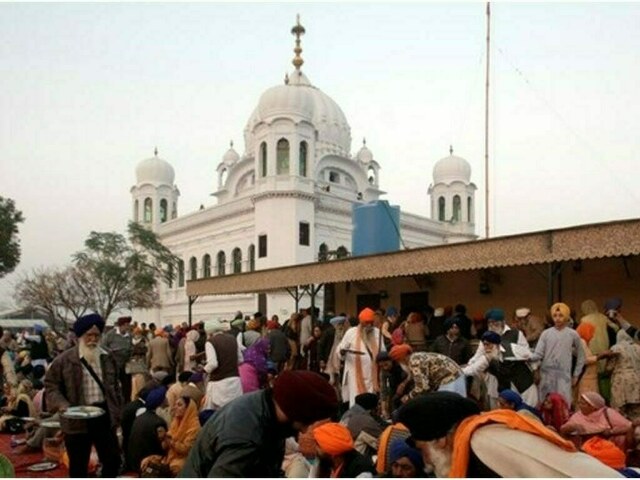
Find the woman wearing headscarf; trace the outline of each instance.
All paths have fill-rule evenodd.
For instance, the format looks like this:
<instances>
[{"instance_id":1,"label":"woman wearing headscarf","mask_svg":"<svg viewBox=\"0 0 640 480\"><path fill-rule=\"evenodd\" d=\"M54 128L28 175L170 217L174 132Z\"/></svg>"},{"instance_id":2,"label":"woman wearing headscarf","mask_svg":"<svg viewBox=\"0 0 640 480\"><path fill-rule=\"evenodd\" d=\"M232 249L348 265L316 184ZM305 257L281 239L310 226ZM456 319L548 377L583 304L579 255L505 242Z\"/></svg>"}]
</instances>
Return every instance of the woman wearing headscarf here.
<instances>
[{"instance_id":1,"label":"woman wearing headscarf","mask_svg":"<svg viewBox=\"0 0 640 480\"><path fill-rule=\"evenodd\" d=\"M33 388L31 381L27 380L22 380L15 389L9 386L9 390L10 392L7 399L7 405L1 409L3 414L0 418L0 429L4 429L6 421L15 417L36 417L36 410L32 400Z\"/></svg>"},{"instance_id":2,"label":"woman wearing headscarf","mask_svg":"<svg viewBox=\"0 0 640 480\"><path fill-rule=\"evenodd\" d=\"M410 312L404 325L404 330L407 342L412 348L414 352L426 351L426 339L429 335L429 329L424 323L420 314L416 312Z\"/></svg>"},{"instance_id":3,"label":"woman wearing headscarf","mask_svg":"<svg viewBox=\"0 0 640 480\"><path fill-rule=\"evenodd\" d=\"M576 331L580 337L580 340L584 354L585 360L584 368L579 378L578 384L573 391L573 398L574 404L577 404L579 398L582 393L589 392L595 392L599 393L598 382L598 373L597 368L598 355L593 354L589 345L594 337L596 327L590 323L580 323L576 329Z\"/></svg>"},{"instance_id":4,"label":"woman wearing headscarf","mask_svg":"<svg viewBox=\"0 0 640 480\"><path fill-rule=\"evenodd\" d=\"M125 399L125 401L133 401L138 398L138 394L145 384L147 380L147 375L148 371L146 361L147 345L148 341L143 331L140 327L136 327L133 331L132 346L132 352L131 357L127 363L127 369L131 375L131 381L132 385L131 394L131 399Z\"/></svg>"},{"instance_id":5,"label":"woman wearing headscarf","mask_svg":"<svg viewBox=\"0 0 640 480\"><path fill-rule=\"evenodd\" d=\"M144 472L147 468L156 464L167 466L172 476L176 476L182 468L200 430L200 424L198 418L198 410L194 401L188 397L179 397L172 410L173 419L168 432L159 438L162 448L165 451L164 455L151 455L142 460L141 465L141 471ZM158 471L162 471L161 467Z\"/></svg>"},{"instance_id":6,"label":"woman wearing headscarf","mask_svg":"<svg viewBox=\"0 0 640 480\"><path fill-rule=\"evenodd\" d=\"M285 324L283 328L285 334L289 342L291 354L285 366L285 370L293 370L298 362L300 348L300 336L302 316L301 314L295 312L292 313L290 319Z\"/></svg>"},{"instance_id":7,"label":"woman wearing headscarf","mask_svg":"<svg viewBox=\"0 0 640 480\"><path fill-rule=\"evenodd\" d=\"M630 336L621 328L617 334L617 343L610 349L616 355L608 359L606 369L612 372L611 379L611 407L624 410L628 404L629 405L640 403L640 345L636 344Z\"/></svg>"},{"instance_id":8,"label":"woman wearing headscarf","mask_svg":"<svg viewBox=\"0 0 640 480\"><path fill-rule=\"evenodd\" d=\"M578 406L579 410L571 416L565 424L561 426L560 431L562 434L580 436L583 440L587 437L598 435L610 440L625 451L626 436L632 427L632 422L627 419L616 410L607 406L603 397L599 394L595 392L588 392L581 395L578 402Z\"/></svg>"},{"instance_id":9,"label":"woman wearing headscarf","mask_svg":"<svg viewBox=\"0 0 640 480\"><path fill-rule=\"evenodd\" d=\"M545 398L538 408L542 415L543 423L547 426L559 432L561 427L570 417L570 409L567 402L563 396L555 392L550 392Z\"/></svg>"},{"instance_id":10,"label":"woman wearing headscarf","mask_svg":"<svg viewBox=\"0 0 640 480\"><path fill-rule=\"evenodd\" d=\"M247 393L261 389L265 385L267 378L267 364L269 352L270 342L268 338L264 337L254 343L243 352L244 362L238 366L238 369L243 393Z\"/></svg>"},{"instance_id":11,"label":"woman wearing headscarf","mask_svg":"<svg viewBox=\"0 0 640 480\"><path fill-rule=\"evenodd\" d=\"M196 354L197 354L196 342L199 338L199 332L194 329L187 332L185 341L184 346L184 362L183 371L195 371L197 366Z\"/></svg>"}]
</instances>

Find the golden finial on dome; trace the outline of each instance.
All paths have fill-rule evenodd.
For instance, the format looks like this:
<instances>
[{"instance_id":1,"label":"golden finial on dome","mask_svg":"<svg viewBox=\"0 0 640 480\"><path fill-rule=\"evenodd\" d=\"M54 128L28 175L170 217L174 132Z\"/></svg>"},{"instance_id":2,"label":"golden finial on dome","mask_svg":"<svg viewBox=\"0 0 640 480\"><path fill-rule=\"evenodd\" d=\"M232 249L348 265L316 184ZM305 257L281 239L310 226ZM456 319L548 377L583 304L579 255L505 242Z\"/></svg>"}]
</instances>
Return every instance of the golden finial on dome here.
<instances>
[{"instance_id":1,"label":"golden finial on dome","mask_svg":"<svg viewBox=\"0 0 640 480\"><path fill-rule=\"evenodd\" d=\"M305 28L301 25L300 20L300 16L301 15L297 14L296 21L296 25L292 28L291 32L296 38L296 45L294 49L295 56L292 62L297 71L301 69L299 68L303 65L304 61L300 55L303 49L300 46L301 41L300 39L303 34L305 34Z\"/></svg>"},{"instance_id":2,"label":"golden finial on dome","mask_svg":"<svg viewBox=\"0 0 640 480\"><path fill-rule=\"evenodd\" d=\"M234 143L233 145L233 140L230 140L230 147L232 150Z\"/></svg>"},{"instance_id":3,"label":"golden finial on dome","mask_svg":"<svg viewBox=\"0 0 640 480\"><path fill-rule=\"evenodd\" d=\"M363 146L366 147L366 137L363 137Z\"/></svg>"}]
</instances>

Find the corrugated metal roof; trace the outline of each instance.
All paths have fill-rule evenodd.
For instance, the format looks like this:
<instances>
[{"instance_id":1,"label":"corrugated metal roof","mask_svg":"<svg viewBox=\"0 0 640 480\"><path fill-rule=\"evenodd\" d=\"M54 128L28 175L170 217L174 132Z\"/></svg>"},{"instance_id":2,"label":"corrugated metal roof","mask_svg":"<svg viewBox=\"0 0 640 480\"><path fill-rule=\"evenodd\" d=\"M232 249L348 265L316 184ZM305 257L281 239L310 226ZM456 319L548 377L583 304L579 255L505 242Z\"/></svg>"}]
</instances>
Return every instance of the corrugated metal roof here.
<instances>
[{"instance_id":1,"label":"corrugated metal roof","mask_svg":"<svg viewBox=\"0 0 640 480\"><path fill-rule=\"evenodd\" d=\"M636 255L640 255L640 219L595 224L452 244L318 263L313 263L189 281L186 288L188 296L262 292L279 290L300 285L330 283L428 274L545 263L560 261Z\"/></svg>"},{"instance_id":2,"label":"corrugated metal roof","mask_svg":"<svg viewBox=\"0 0 640 480\"><path fill-rule=\"evenodd\" d=\"M46 321L38 319L0 319L0 326L4 328L29 329L31 329L37 325L44 327L49 327Z\"/></svg>"}]
</instances>

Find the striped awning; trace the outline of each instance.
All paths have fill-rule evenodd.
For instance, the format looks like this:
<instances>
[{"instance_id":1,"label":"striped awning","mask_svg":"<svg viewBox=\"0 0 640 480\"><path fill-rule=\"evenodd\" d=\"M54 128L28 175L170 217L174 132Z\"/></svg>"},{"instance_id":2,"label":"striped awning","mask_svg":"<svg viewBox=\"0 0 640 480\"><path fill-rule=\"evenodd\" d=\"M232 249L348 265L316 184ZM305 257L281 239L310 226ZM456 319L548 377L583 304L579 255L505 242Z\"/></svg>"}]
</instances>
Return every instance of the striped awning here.
<instances>
[{"instance_id":1,"label":"striped awning","mask_svg":"<svg viewBox=\"0 0 640 480\"><path fill-rule=\"evenodd\" d=\"M640 219L629 220L587 225L460 243L426 247L389 253L298 265L188 281L186 289L189 296L268 292L310 284L335 283L460 271L547 263L573 260L640 255Z\"/></svg>"}]
</instances>

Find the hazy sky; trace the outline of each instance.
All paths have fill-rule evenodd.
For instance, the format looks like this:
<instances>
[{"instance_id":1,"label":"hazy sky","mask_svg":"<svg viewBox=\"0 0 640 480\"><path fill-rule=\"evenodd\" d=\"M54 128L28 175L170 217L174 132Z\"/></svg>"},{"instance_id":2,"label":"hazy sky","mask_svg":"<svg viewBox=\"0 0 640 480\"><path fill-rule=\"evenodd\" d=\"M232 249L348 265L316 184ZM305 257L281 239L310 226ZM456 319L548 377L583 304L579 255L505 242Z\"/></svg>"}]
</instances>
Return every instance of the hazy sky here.
<instances>
[{"instance_id":1,"label":"hazy sky","mask_svg":"<svg viewBox=\"0 0 640 480\"><path fill-rule=\"evenodd\" d=\"M308 33L303 38L304 73L341 106L352 128L354 155L365 138L381 168L381 185L390 201L406 211L429 216L428 188L434 163L448 154L449 145L471 163L477 187L476 233L484 235L484 119L485 3L169 4L0 4L0 194L14 199L26 218L20 229L22 260L17 272L0 280L0 306L9 304L12 285L20 274L37 266L66 264L91 231L124 231L131 212L130 187L134 184L136 163L152 155L154 147L175 167L181 215L212 204L217 165L232 138L240 154L244 153L243 129L263 90L282 82L285 73L292 70L293 38L289 32L298 12ZM640 216L640 161L640 4L545 3L492 3L490 159L491 235L501 235Z\"/></svg>"}]
</instances>

